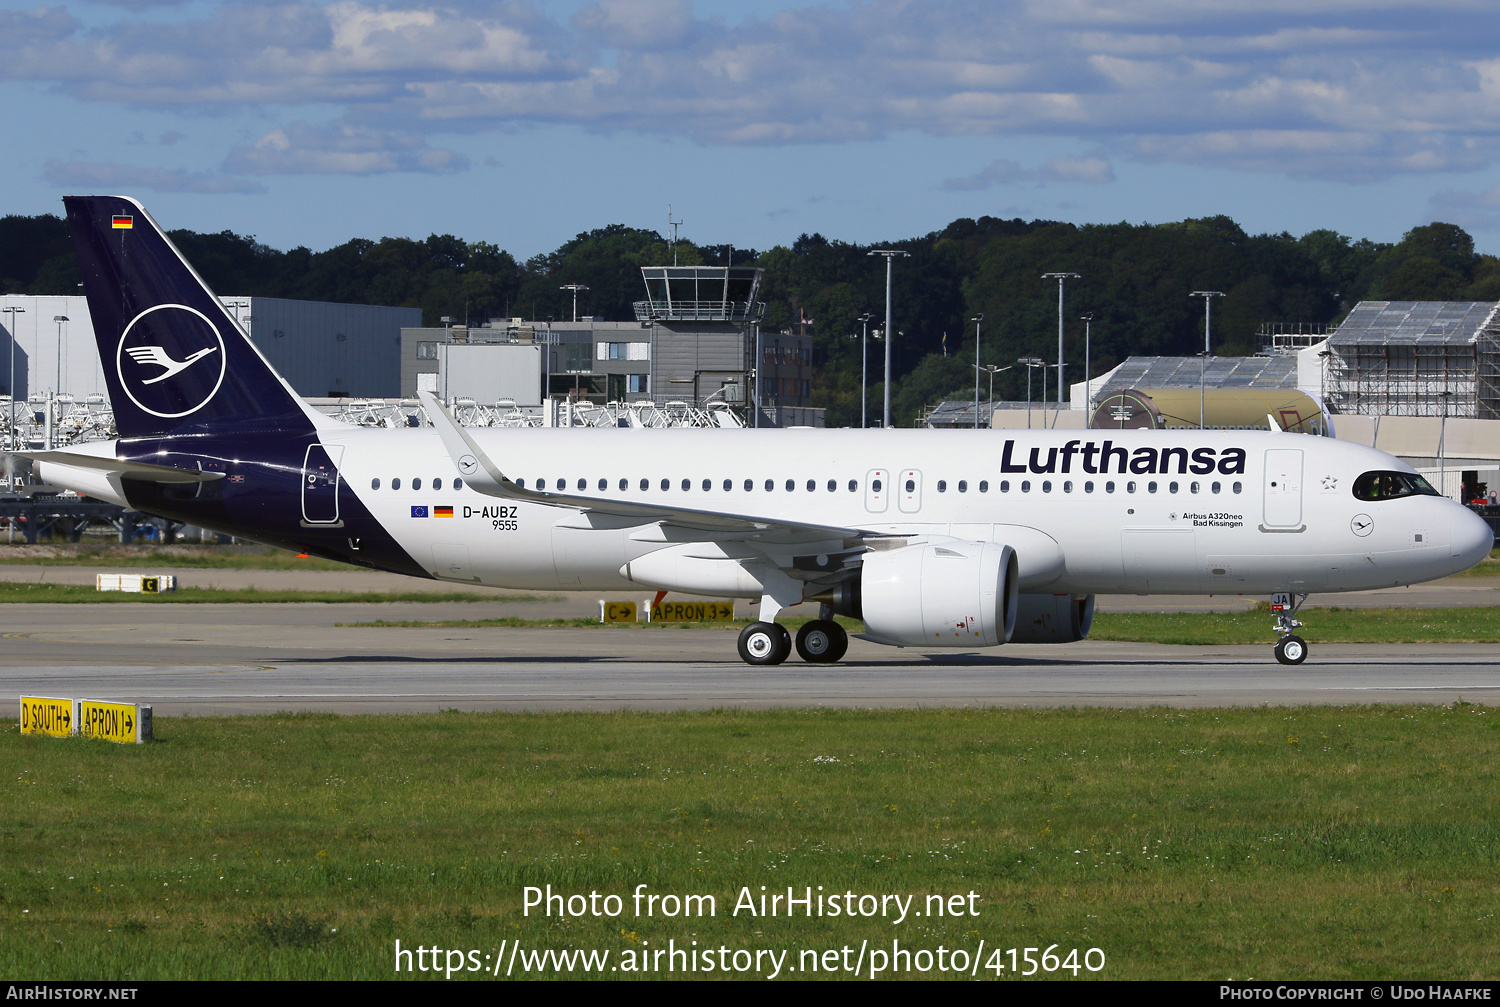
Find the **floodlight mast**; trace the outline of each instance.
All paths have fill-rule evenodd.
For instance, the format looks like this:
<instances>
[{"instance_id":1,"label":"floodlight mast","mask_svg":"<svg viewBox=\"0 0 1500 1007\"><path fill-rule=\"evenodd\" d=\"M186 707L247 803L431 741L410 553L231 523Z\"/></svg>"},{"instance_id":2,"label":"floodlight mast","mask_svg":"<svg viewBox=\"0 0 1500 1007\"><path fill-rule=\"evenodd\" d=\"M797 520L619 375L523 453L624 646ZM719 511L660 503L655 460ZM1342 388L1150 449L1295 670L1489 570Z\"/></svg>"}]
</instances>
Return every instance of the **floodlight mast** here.
<instances>
[{"instance_id":1,"label":"floodlight mast","mask_svg":"<svg viewBox=\"0 0 1500 1007\"><path fill-rule=\"evenodd\" d=\"M65 324L71 320L68 316L59 314L52 317L57 326L57 341L55 365L56 372L54 394L59 396L62 392L61 385L61 363L62 357L63 335Z\"/></svg>"},{"instance_id":2,"label":"floodlight mast","mask_svg":"<svg viewBox=\"0 0 1500 1007\"><path fill-rule=\"evenodd\" d=\"M1086 398L1085 411L1085 429L1091 429L1092 403L1090 348L1091 323L1095 314L1092 311L1079 316L1081 320L1085 321L1085 394Z\"/></svg>"},{"instance_id":3,"label":"floodlight mast","mask_svg":"<svg viewBox=\"0 0 1500 1007\"><path fill-rule=\"evenodd\" d=\"M1205 428L1206 409L1205 378L1204 374L1207 360L1210 354L1210 323L1212 298L1226 296L1222 291L1204 290L1206 291L1193 291L1189 296L1200 296L1204 298L1205 311L1204 334L1204 348L1200 357L1200 430Z\"/></svg>"},{"instance_id":4,"label":"floodlight mast","mask_svg":"<svg viewBox=\"0 0 1500 1007\"><path fill-rule=\"evenodd\" d=\"M975 365L977 372L981 371L989 374L989 400L988 407L989 425L993 428L993 383L995 374L1010 370L1015 365L1000 366L991 364Z\"/></svg>"},{"instance_id":5,"label":"floodlight mast","mask_svg":"<svg viewBox=\"0 0 1500 1007\"><path fill-rule=\"evenodd\" d=\"M1057 366L1059 373L1057 388L1057 410L1061 411L1061 391L1064 380L1064 289L1066 278L1081 278L1081 274L1070 272L1050 272L1041 276L1045 279L1051 279L1055 278L1058 282L1058 345Z\"/></svg>"},{"instance_id":6,"label":"floodlight mast","mask_svg":"<svg viewBox=\"0 0 1500 1007\"><path fill-rule=\"evenodd\" d=\"M976 334L975 368L976 372L975 397L974 428L978 429L980 425L979 421L980 399L980 373L982 369L980 352L981 324L984 317L984 313L979 313L971 319L975 322Z\"/></svg>"},{"instance_id":7,"label":"floodlight mast","mask_svg":"<svg viewBox=\"0 0 1500 1007\"><path fill-rule=\"evenodd\" d=\"M888 429L891 425L891 389L892 345L894 334L892 311L892 262L895 257L909 257L910 253L901 250L880 249L868 251L867 256L883 256L886 260L885 367L883 426Z\"/></svg>"},{"instance_id":8,"label":"floodlight mast","mask_svg":"<svg viewBox=\"0 0 1500 1007\"><path fill-rule=\"evenodd\" d=\"M862 370L861 385L861 429L867 428L867 383L868 361L866 348L867 344L868 324L874 314L867 312L859 316L862 325L861 340Z\"/></svg>"},{"instance_id":9,"label":"floodlight mast","mask_svg":"<svg viewBox=\"0 0 1500 1007\"><path fill-rule=\"evenodd\" d=\"M1043 368L1043 375L1045 380L1045 363L1041 358L1033 357L1018 358L1017 363L1027 367L1027 404L1028 430L1032 425L1032 382L1031 378L1032 370L1039 367Z\"/></svg>"}]
</instances>

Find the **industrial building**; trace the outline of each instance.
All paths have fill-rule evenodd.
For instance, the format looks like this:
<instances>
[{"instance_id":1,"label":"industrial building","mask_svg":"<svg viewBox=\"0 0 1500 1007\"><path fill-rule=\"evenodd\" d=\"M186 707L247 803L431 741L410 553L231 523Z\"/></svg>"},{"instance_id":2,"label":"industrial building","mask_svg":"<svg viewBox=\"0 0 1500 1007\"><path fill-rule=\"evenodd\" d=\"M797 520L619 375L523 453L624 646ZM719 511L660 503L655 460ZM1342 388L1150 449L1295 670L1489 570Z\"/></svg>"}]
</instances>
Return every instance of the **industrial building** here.
<instances>
[{"instance_id":1,"label":"industrial building","mask_svg":"<svg viewBox=\"0 0 1500 1007\"><path fill-rule=\"evenodd\" d=\"M1055 404L1011 403L980 404L980 422L996 427L1081 429L1089 427L1196 425L1199 418L1209 427L1265 426L1264 413L1271 412L1283 429L1330 434L1390 452L1410 464L1449 497L1471 502L1500 492L1500 302L1403 302L1363 301L1334 329L1299 327L1294 333L1267 325L1261 353L1250 357L1133 357L1089 382L1072 384L1070 400L1059 410ZM953 401L932 410L927 425L957 427L974 426L974 402ZM1318 416L1302 404L1321 403Z\"/></svg>"},{"instance_id":2,"label":"industrial building","mask_svg":"<svg viewBox=\"0 0 1500 1007\"><path fill-rule=\"evenodd\" d=\"M1377 416L1419 416L1500 419L1500 325L1497 302L1400 302L1366 301L1360 302L1327 341L1327 387L1329 403L1337 413Z\"/></svg>"},{"instance_id":3,"label":"industrial building","mask_svg":"<svg viewBox=\"0 0 1500 1007\"><path fill-rule=\"evenodd\" d=\"M80 399L92 394L108 395L85 296L48 296L11 294L0 296L0 395L21 399L67 392Z\"/></svg>"},{"instance_id":4,"label":"industrial building","mask_svg":"<svg viewBox=\"0 0 1500 1007\"><path fill-rule=\"evenodd\" d=\"M227 309L250 335L254 343L299 394L307 397L396 396L400 389L399 339L402 328L421 324L421 309L255 297L221 297ZM92 394L108 395L85 296L0 295L0 395L13 395L17 401L68 393L80 401ZM14 380L10 372L14 354Z\"/></svg>"},{"instance_id":5,"label":"industrial building","mask_svg":"<svg viewBox=\"0 0 1500 1007\"><path fill-rule=\"evenodd\" d=\"M275 369L304 397L393 396L399 389L399 351L402 328L421 324L420 308L305 301L264 297L222 298Z\"/></svg>"},{"instance_id":6,"label":"industrial building","mask_svg":"<svg viewBox=\"0 0 1500 1007\"><path fill-rule=\"evenodd\" d=\"M471 398L484 405L539 406L544 399L599 406L609 403L677 403L699 411L722 404L746 415L746 425L757 424L753 403L759 399L758 426L822 425L823 410L812 408L812 337L793 333L763 334L758 327L765 305L756 299L763 270L751 267L651 266L640 268L648 297L634 303L634 321L605 321L590 317L568 322L530 322L520 319L493 319L476 326L403 329L399 383L404 397L426 389L445 398Z\"/></svg>"}]
</instances>

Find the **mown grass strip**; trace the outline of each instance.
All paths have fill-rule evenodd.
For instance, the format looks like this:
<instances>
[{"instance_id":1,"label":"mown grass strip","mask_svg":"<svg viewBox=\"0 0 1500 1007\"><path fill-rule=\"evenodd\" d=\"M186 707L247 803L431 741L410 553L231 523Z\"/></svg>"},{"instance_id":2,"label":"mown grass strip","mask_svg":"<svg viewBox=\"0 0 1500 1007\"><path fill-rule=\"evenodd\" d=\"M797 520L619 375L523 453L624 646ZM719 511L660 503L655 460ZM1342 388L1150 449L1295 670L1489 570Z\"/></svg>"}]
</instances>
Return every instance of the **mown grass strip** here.
<instances>
[{"instance_id":1,"label":"mown grass strip","mask_svg":"<svg viewBox=\"0 0 1500 1007\"><path fill-rule=\"evenodd\" d=\"M532 947L638 950L666 945L791 950L902 943L906 948L1097 946L1108 954L1102 978L1485 979L1494 975L1494 877L1500 866L1500 829L1492 810L1500 778L1500 714L1490 707L1454 706L1102 710L806 710L588 714L282 715L240 718L156 718L157 743L140 747L19 735L15 721L1 722L0 972L32 978L395 978L394 943L492 952L504 938ZM786 919L730 914L738 892L768 890L917 895L977 893L978 917ZM700 918L523 915L522 887L550 885L562 895L657 893L714 895L718 913Z\"/></svg>"},{"instance_id":2,"label":"mown grass strip","mask_svg":"<svg viewBox=\"0 0 1500 1007\"><path fill-rule=\"evenodd\" d=\"M189 588L158 594L99 591L89 586L0 582L0 603L49 603L66 604L99 603L196 604L207 603L379 603L402 602L436 603L441 602L534 603L563 601L560 596L532 594L491 595L473 592L362 592Z\"/></svg>"},{"instance_id":3,"label":"mown grass strip","mask_svg":"<svg viewBox=\"0 0 1500 1007\"><path fill-rule=\"evenodd\" d=\"M715 622L680 622L666 621L619 623L600 623L597 618L547 618L531 619L516 617L499 617L487 619L467 620L379 620L334 624L346 628L571 628L606 627L643 629L658 628L741 630L757 620L749 618ZM839 616L834 619L852 634L865 632L862 621ZM777 621L793 632L815 617L782 618Z\"/></svg>"},{"instance_id":4,"label":"mown grass strip","mask_svg":"<svg viewBox=\"0 0 1500 1007\"><path fill-rule=\"evenodd\" d=\"M1316 643L1500 643L1500 608L1361 609L1331 608L1303 608L1298 618L1308 625L1298 632ZM1187 645L1250 644L1276 641L1273 618L1264 602L1253 611L1233 613L1101 613L1095 616L1090 639Z\"/></svg>"},{"instance_id":5,"label":"mown grass strip","mask_svg":"<svg viewBox=\"0 0 1500 1007\"><path fill-rule=\"evenodd\" d=\"M1500 608L1400 609L1374 609L1306 608L1300 613L1307 638L1322 643L1355 643L1500 642ZM1262 605L1247 613L1097 613L1089 639L1188 645L1266 644L1277 639L1268 607ZM742 619L724 623L650 623L601 624L595 619L534 619L509 617L501 618L458 620L380 620L337 624L346 627L393 628L635 628L668 627L741 629L754 620ZM864 632L862 622L841 617L837 620L851 632ZM780 620L792 630L809 620L804 618Z\"/></svg>"},{"instance_id":6,"label":"mown grass strip","mask_svg":"<svg viewBox=\"0 0 1500 1007\"><path fill-rule=\"evenodd\" d=\"M1489 557L1467 571L1455 576L1464 577L1500 577L1500 549L1495 549L1490 553Z\"/></svg>"},{"instance_id":7,"label":"mown grass strip","mask_svg":"<svg viewBox=\"0 0 1500 1007\"><path fill-rule=\"evenodd\" d=\"M348 571L356 569L347 564L315 557L301 557L289 551L269 547L245 546L173 546L148 548L139 546L59 545L48 547L42 556L36 549L21 547L9 549L0 544L0 565L55 566L97 566L111 569L170 568Z\"/></svg>"}]
</instances>

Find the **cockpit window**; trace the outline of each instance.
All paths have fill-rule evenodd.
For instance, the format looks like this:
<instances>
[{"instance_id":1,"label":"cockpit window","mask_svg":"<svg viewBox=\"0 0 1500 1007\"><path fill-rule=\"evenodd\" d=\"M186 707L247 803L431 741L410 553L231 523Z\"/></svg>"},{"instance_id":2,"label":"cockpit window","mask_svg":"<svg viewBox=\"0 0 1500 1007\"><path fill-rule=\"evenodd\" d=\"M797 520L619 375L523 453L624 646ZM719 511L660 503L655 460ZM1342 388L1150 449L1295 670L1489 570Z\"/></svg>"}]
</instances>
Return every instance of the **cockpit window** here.
<instances>
[{"instance_id":1,"label":"cockpit window","mask_svg":"<svg viewBox=\"0 0 1500 1007\"><path fill-rule=\"evenodd\" d=\"M1420 475L1390 471L1365 472L1354 481L1353 492L1355 498L1362 501L1379 501L1415 495L1437 496L1441 495Z\"/></svg>"}]
</instances>

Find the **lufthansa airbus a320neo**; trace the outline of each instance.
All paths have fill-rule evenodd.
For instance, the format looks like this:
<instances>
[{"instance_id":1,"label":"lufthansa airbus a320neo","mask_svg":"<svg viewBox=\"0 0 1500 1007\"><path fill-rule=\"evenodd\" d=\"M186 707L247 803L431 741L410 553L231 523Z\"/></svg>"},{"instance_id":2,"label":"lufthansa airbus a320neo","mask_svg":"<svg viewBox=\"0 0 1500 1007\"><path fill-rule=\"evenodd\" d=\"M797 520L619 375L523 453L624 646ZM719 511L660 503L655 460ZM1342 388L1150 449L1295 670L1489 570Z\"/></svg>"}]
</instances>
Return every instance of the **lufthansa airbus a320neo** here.
<instances>
[{"instance_id":1,"label":"lufthansa airbus a320neo","mask_svg":"<svg viewBox=\"0 0 1500 1007\"><path fill-rule=\"evenodd\" d=\"M348 426L309 407L272 368L139 202L123 197L70 197L65 202L120 437L60 451L29 453L45 481L150 513L319 556L414 576L502 587L608 591L635 587L757 600L760 619L740 634L738 652L750 664L779 664L794 648L807 662L836 662L849 642L834 613L862 618L871 641L895 646L969 649L1015 642L1068 642L1086 637L1098 593L1270 594L1277 614L1277 659L1298 664L1308 653L1294 614L1309 594L1406 585L1462 572L1488 555L1493 535L1481 518L1437 494L1411 467L1379 451L1323 437L1259 431L1048 431L462 429L431 394L421 397L434 427L392 430ZM793 640L776 618L804 601L821 607Z\"/></svg>"}]
</instances>

